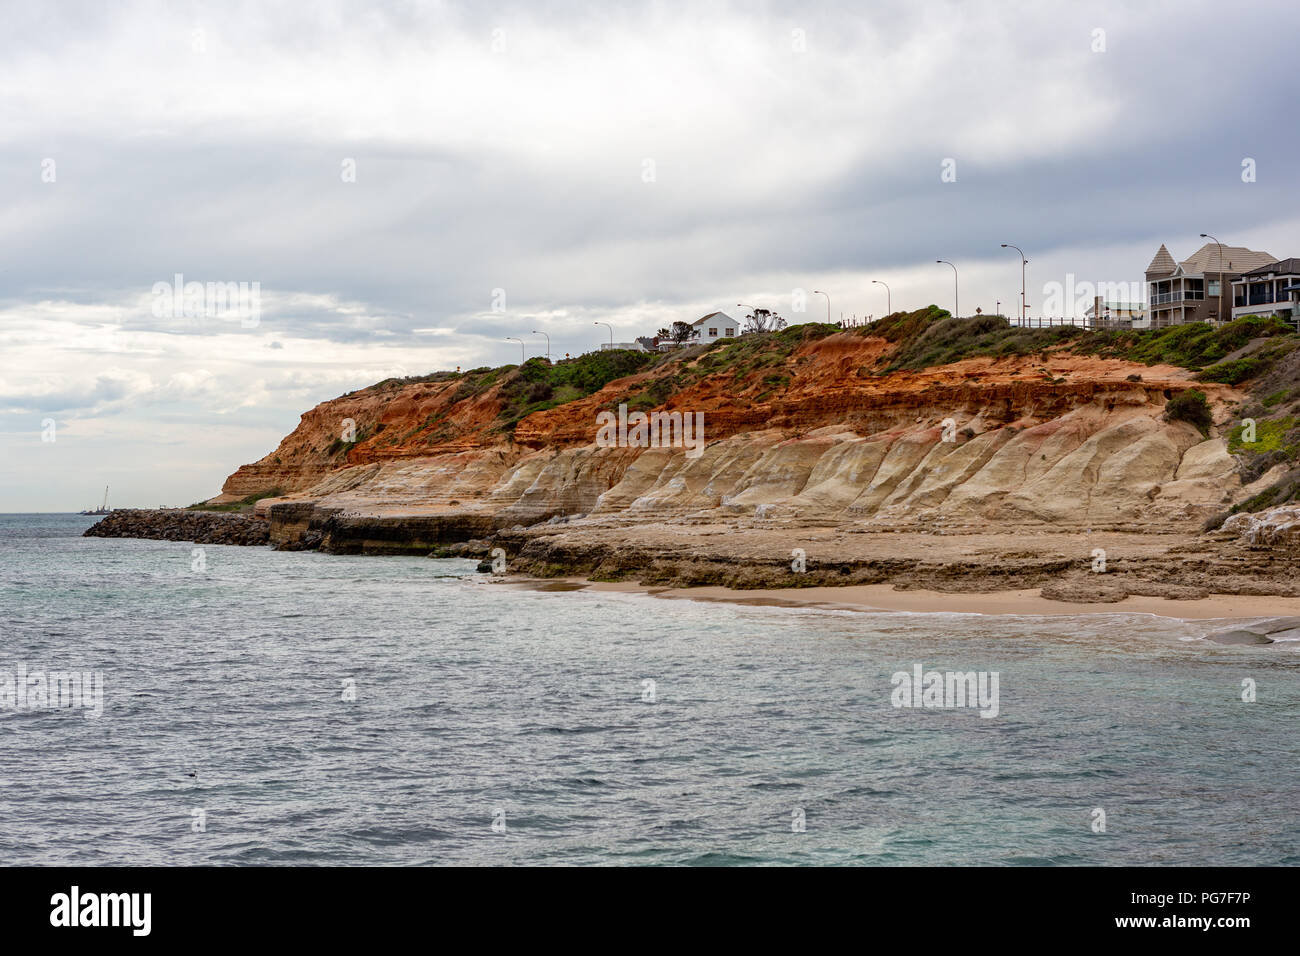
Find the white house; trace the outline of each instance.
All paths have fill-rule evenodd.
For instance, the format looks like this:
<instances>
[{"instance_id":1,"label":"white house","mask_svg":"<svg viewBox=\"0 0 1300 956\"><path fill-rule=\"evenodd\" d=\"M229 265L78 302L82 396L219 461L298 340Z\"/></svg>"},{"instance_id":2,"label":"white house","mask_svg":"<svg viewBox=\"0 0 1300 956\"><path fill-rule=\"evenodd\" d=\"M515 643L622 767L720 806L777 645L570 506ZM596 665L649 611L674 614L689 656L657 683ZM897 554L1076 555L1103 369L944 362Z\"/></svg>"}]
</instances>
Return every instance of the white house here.
<instances>
[{"instance_id":1,"label":"white house","mask_svg":"<svg viewBox=\"0 0 1300 956\"><path fill-rule=\"evenodd\" d=\"M722 312L712 312L690 324L698 331L698 341L704 343L711 342L721 338L732 338L740 336L740 325L728 315Z\"/></svg>"},{"instance_id":2,"label":"white house","mask_svg":"<svg viewBox=\"0 0 1300 956\"><path fill-rule=\"evenodd\" d=\"M1233 301L1231 314L1234 319L1251 314L1264 316L1275 315L1294 323L1300 320L1300 258L1292 257L1247 271L1231 282Z\"/></svg>"}]
</instances>

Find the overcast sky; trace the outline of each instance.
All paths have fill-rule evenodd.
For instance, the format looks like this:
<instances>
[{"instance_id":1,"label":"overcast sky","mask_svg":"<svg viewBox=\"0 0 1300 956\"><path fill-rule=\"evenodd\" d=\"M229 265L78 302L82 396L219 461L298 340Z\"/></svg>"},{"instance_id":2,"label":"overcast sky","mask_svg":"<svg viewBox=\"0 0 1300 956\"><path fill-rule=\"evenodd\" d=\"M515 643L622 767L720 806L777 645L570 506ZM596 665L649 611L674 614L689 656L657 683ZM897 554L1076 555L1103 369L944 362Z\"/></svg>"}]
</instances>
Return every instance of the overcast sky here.
<instances>
[{"instance_id":1,"label":"overcast sky","mask_svg":"<svg viewBox=\"0 0 1300 956\"><path fill-rule=\"evenodd\" d=\"M590 350L614 331L620 341L717 309L742 317L737 301L772 307L792 322L825 318L827 290L833 318L881 316L888 282L894 309L953 304L952 260L959 267L962 314L1008 304L1021 290L1017 243L1029 258L1028 303L1035 314L1051 281L1136 282L1161 241L1181 260L1197 249L1201 231L1281 257L1300 255L1297 8L1288 2L901 2L777 4L745 3L260 4L124 3L0 5L0 511L70 511L96 503L108 483L114 506L183 505L215 494L229 471L270 451L312 404L389 376L519 361L518 335L538 355L548 331L553 355ZM187 281L259 283L259 314L191 315L162 306L154 284Z\"/></svg>"}]
</instances>

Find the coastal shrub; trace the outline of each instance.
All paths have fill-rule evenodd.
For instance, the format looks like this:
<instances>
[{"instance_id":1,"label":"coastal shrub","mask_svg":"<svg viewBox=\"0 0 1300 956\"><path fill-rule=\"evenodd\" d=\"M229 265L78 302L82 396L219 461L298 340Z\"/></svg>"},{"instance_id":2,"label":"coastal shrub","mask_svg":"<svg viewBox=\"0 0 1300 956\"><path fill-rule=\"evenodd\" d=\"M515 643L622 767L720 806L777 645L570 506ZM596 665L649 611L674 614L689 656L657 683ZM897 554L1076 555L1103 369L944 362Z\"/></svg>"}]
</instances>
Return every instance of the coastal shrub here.
<instances>
[{"instance_id":1,"label":"coastal shrub","mask_svg":"<svg viewBox=\"0 0 1300 956\"><path fill-rule=\"evenodd\" d=\"M1075 352L1125 359L1150 365L1169 364L1197 371L1244 347L1255 339L1279 337L1297 338L1293 327L1277 317L1245 316L1216 328L1207 323L1189 323L1158 329L1132 330L1100 330L1090 334L1075 346ZM1289 350L1294 343L1283 346Z\"/></svg>"},{"instance_id":2,"label":"coastal shrub","mask_svg":"<svg viewBox=\"0 0 1300 956\"><path fill-rule=\"evenodd\" d=\"M619 349L594 352L553 363L540 356L529 359L520 366L506 366L491 373L499 387L497 394L501 404L498 416L498 429L512 436L518 422L529 415L593 394L610 382L636 373L651 363L655 357L650 353ZM479 384L474 387L481 391L485 386Z\"/></svg>"},{"instance_id":3,"label":"coastal shrub","mask_svg":"<svg viewBox=\"0 0 1300 956\"><path fill-rule=\"evenodd\" d=\"M1212 423L1212 415L1205 394L1197 389L1188 389L1178 394L1167 402L1164 415L1166 421L1186 421L1205 433Z\"/></svg>"},{"instance_id":4,"label":"coastal shrub","mask_svg":"<svg viewBox=\"0 0 1300 956\"><path fill-rule=\"evenodd\" d=\"M546 401L552 397L554 390L551 384L546 381L536 381L530 383L524 393L524 400L529 404Z\"/></svg>"},{"instance_id":5,"label":"coastal shrub","mask_svg":"<svg viewBox=\"0 0 1300 956\"><path fill-rule=\"evenodd\" d=\"M674 384L672 378L663 378L650 383L649 387L624 399L630 411L647 411L666 403L674 390ZM616 406L618 402L610 402L611 407Z\"/></svg>"},{"instance_id":6,"label":"coastal shrub","mask_svg":"<svg viewBox=\"0 0 1300 956\"><path fill-rule=\"evenodd\" d=\"M341 454L345 456L353 447L366 441L371 436L371 428L364 427L356 433L355 441L346 441L341 438L335 438L325 450L326 456L333 457Z\"/></svg>"},{"instance_id":7,"label":"coastal shrub","mask_svg":"<svg viewBox=\"0 0 1300 956\"><path fill-rule=\"evenodd\" d=\"M457 379L461 376L456 371L438 371L421 376L389 377L369 387L372 389L385 391L400 388L410 384L433 383L448 381Z\"/></svg>"},{"instance_id":8,"label":"coastal shrub","mask_svg":"<svg viewBox=\"0 0 1300 956\"><path fill-rule=\"evenodd\" d=\"M886 371L915 370L952 363L977 356L1008 357L1048 352L1083 335L1085 330L1071 325L1036 329L1012 326L1006 318L999 316L980 316L973 318L953 318L941 310L932 308L907 315L902 321L880 326L887 336L898 335L895 351L882 358Z\"/></svg>"},{"instance_id":9,"label":"coastal shrub","mask_svg":"<svg viewBox=\"0 0 1300 956\"><path fill-rule=\"evenodd\" d=\"M1243 485L1248 485L1258 480L1270 470L1280 464L1284 464L1291 459L1284 450L1278 449L1271 451L1248 455L1239 468L1239 476Z\"/></svg>"},{"instance_id":10,"label":"coastal shrub","mask_svg":"<svg viewBox=\"0 0 1300 956\"><path fill-rule=\"evenodd\" d=\"M1252 357L1223 362L1213 365L1197 374L1196 378L1201 381L1211 382L1235 385L1260 374L1266 366L1260 359Z\"/></svg>"},{"instance_id":11,"label":"coastal shrub","mask_svg":"<svg viewBox=\"0 0 1300 956\"><path fill-rule=\"evenodd\" d=\"M1248 499L1235 505L1232 509L1232 513L1261 511L1274 506L1300 499L1300 474L1293 469L1272 485Z\"/></svg>"},{"instance_id":12,"label":"coastal shrub","mask_svg":"<svg viewBox=\"0 0 1300 956\"><path fill-rule=\"evenodd\" d=\"M878 336L895 343L914 340L933 324L943 319L951 317L951 313L932 304L924 308L910 312L896 312L868 324L864 329L866 334Z\"/></svg>"},{"instance_id":13,"label":"coastal shrub","mask_svg":"<svg viewBox=\"0 0 1300 956\"><path fill-rule=\"evenodd\" d=\"M1255 442L1248 444L1242 441L1245 426L1238 424L1229 432L1228 447L1229 452L1234 454L1245 453L1264 453L1284 451L1291 433L1296 427L1297 419L1289 416L1284 418L1259 420L1255 424Z\"/></svg>"},{"instance_id":14,"label":"coastal shrub","mask_svg":"<svg viewBox=\"0 0 1300 956\"><path fill-rule=\"evenodd\" d=\"M747 334L738 338L721 340L695 354L683 349L677 353L672 378L675 390L687 387L706 376L726 373L739 380L756 371L788 365L794 352L804 344L843 331L836 325L815 322L789 326L774 332ZM661 360L654 367L663 365Z\"/></svg>"},{"instance_id":15,"label":"coastal shrub","mask_svg":"<svg viewBox=\"0 0 1300 956\"><path fill-rule=\"evenodd\" d=\"M579 399L585 396L584 392L576 386L569 384L563 384L554 388L551 398L557 405L562 404Z\"/></svg>"},{"instance_id":16,"label":"coastal shrub","mask_svg":"<svg viewBox=\"0 0 1300 956\"><path fill-rule=\"evenodd\" d=\"M573 386L585 396L594 393L612 381L639 372L652 362L654 354L629 350L616 349L599 351L551 363L540 357L532 358L518 368L520 377L529 382L545 381L554 388L566 385Z\"/></svg>"},{"instance_id":17,"label":"coastal shrub","mask_svg":"<svg viewBox=\"0 0 1300 956\"><path fill-rule=\"evenodd\" d=\"M790 326L770 334L774 341L787 345L800 345L845 331L835 324L818 322L809 322Z\"/></svg>"},{"instance_id":18,"label":"coastal shrub","mask_svg":"<svg viewBox=\"0 0 1300 956\"><path fill-rule=\"evenodd\" d=\"M449 402L453 404L475 397L485 392L495 384L501 370L483 367L464 374L460 383L450 397Z\"/></svg>"}]
</instances>

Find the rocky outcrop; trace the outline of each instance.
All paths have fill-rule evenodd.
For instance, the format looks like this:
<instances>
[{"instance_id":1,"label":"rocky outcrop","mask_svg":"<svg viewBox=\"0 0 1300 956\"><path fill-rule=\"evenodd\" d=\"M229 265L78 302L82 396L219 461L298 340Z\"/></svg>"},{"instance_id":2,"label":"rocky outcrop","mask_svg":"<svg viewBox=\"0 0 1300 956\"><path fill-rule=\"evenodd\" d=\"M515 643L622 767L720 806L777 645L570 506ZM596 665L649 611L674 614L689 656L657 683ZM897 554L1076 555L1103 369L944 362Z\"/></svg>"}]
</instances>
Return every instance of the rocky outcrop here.
<instances>
[{"instance_id":1,"label":"rocky outcrop","mask_svg":"<svg viewBox=\"0 0 1300 956\"><path fill-rule=\"evenodd\" d=\"M1221 528L1224 532L1238 535L1252 544L1259 545L1300 547L1300 506L1281 506L1258 513L1241 513L1232 515L1225 520Z\"/></svg>"},{"instance_id":2,"label":"rocky outcrop","mask_svg":"<svg viewBox=\"0 0 1300 956\"><path fill-rule=\"evenodd\" d=\"M801 588L856 584L890 584L896 588L968 591L1041 589L1043 598L1074 604L1116 603L1132 596L1191 601L1215 594L1300 596L1300 556L1291 551L1254 548L1228 536L1218 538L1195 534L1066 533L1046 531L997 532L898 531L849 527L795 529L752 526L645 524L632 528L585 519L558 526L505 529L466 556L485 557L490 546L504 551L506 572L542 577L579 576L601 581L627 581L653 586L684 587L716 584L739 589Z\"/></svg>"},{"instance_id":3,"label":"rocky outcrop","mask_svg":"<svg viewBox=\"0 0 1300 956\"><path fill-rule=\"evenodd\" d=\"M120 509L113 512L85 531L83 537L125 537L226 545L266 545L270 539L270 523L262 518L242 514L171 509Z\"/></svg>"},{"instance_id":4,"label":"rocky outcrop","mask_svg":"<svg viewBox=\"0 0 1300 956\"><path fill-rule=\"evenodd\" d=\"M428 554L440 550L442 546L490 535L507 524L507 518L486 511L472 512L447 510L439 512L396 514L366 514L316 506L312 503L284 502L271 505L269 511L272 543L282 550L318 549L338 554Z\"/></svg>"},{"instance_id":5,"label":"rocky outcrop","mask_svg":"<svg viewBox=\"0 0 1300 956\"><path fill-rule=\"evenodd\" d=\"M1217 631L1207 635L1206 639L1216 643L1230 645L1252 645L1295 642L1300 641L1300 618L1288 617L1268 619L1251 624L1239 625L1229 629Z\"/></svg>"}]
</instances>

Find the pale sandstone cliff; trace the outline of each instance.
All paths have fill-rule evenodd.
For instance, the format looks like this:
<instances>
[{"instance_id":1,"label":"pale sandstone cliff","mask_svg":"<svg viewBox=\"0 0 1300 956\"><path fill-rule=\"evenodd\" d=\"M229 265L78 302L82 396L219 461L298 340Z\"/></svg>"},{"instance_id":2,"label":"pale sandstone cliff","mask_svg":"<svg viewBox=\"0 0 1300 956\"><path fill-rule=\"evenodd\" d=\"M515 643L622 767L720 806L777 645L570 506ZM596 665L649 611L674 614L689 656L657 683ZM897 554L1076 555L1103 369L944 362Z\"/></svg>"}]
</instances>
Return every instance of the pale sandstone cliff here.
<instances>
[{"instance_id":1,"label":"pale sandstone cliff","mask_svg":"<svg viewBox=\"0 0 1300 956\"><path fill-rule=\"evenodd\" d=\"M435 538L415 537L414 548L563 516L585 515L588 522L761 522L768 526L851 525L892 529L1049 527L1063 529L1191 530L1243 494L1235 463L1220 438L1204 439L1192 425L1162 421L1163 392L1131 387L1080 399L1056 418L988 422L975 396L967 395L967 416L949 412L956 425L955 441L942 441L942 407L926 409L931 417L917 416L915 408L896 409L888 428L863 435L834 424L795 435L777 427L745 432L710 441L701 456L691 459L680 449L597 448L593 443L562 448L531 449L517 443L344 466L288 496L258 502L258 512L273 518L278 541L339 516L323 544L342 550L364 545L367 520L422 519L438 530Z\"/></svg>"},{"instance_id":2,"label":"pale sandstone cliff","mask_svg":"<svg viewBox=\"0 0 1300 956\"><path fill-rule=\"evenodd\" d=\"M660 408L704 413L706 446L697 458L678 448L597 448L596 415L652 385L662 368L617 379L593 394L523 417L510 435L496 426L507 378L476 391L462 379L374 386L311 409L271 455L232 474L216 503L275 493L257 503L257 513L271 518L273 539L333 550L413 551L566 517L572 527L663 523L779 528L822 526L870 530L1109 529L1192 532L1245 494L1223 439L1204 436L1190 424L1164 421L1164 405L1176 393L1193 386L1204 389L1222 422L1242 396L1226 386L1195 384L1185 369L1093 357L1062 350L1002 358L980 357L918 371L876 372L892 346L882 338L840 332L809 341L752 371L690 375L692 362L673 370L675 387ZM340 425L350 419L357 442L340 442Z\"/></svg>"},{"instance_id":3,"label":"pale sandstone cliff","mask_svg":"<svg viewBox=\"0 0 1300 956\"><path fill-rule=\"evenodd\" d=\"M1049 342L921 368L929 353L900 360L900 340L821 328L685 351L665 361L629 355L598 358L601 376L578 387L591 366L488 369L373 386L312 408L272 454L231 474L215 504L255 502L277 546L355 553L484 555L490 547L506 551L510 569L545 576L573 574L679 585L721 583L736 587L787 587L876 582L954 589L1042 587L1058 600L1117 600L1127 593L1190 597L1213 589L1241 594L1290 594L1300 589L1300 560L1295 553L1292 510L1260 521L1242 515L1208 535L1232 506L1268 498L1286 463L1247 469L1227 450L1228 425L1252 397L1226 385L1198 382L1186 368L1135 363ZM621 405L704 415L704 446L694 455L681 448L598 447L598 416ZM1191 387L1206 394L1213 424L1166 420L1166 404ZM1095 573L1098 553L1107 555L1106 574ZM806 566L792 572L793 555L806 555ZM898 316L897 329L926 314Z\"/></svg>"}]
</instances>

